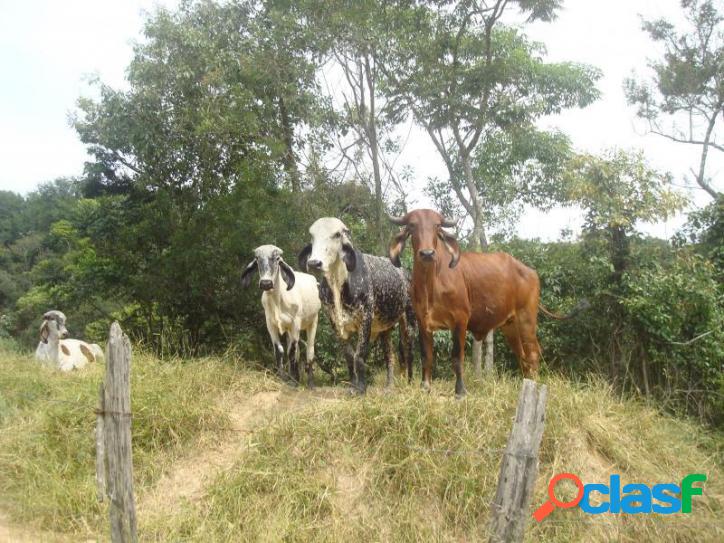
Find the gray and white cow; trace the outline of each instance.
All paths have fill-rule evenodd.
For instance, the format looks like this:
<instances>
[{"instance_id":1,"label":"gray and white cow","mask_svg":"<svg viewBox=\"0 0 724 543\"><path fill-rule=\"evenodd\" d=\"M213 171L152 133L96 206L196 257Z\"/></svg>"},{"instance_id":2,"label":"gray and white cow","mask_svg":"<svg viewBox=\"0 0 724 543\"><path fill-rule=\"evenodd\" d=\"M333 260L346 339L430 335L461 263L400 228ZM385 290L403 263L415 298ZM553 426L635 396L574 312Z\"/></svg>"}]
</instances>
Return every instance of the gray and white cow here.
<instances>
[{"instance_id":1,"label":"gray and white cow","mask_svg":"<svg viewBox=\"0 0 724 543\"><path fill-rule=\"evenodd\" d=\"M261 300L265 313L267 329L273 344L279 375L284 378L284 349L282 345L282 337L287 333L287 353L292 378L298 383L300 382L298 359L300 333L303 329L306 333L306 366L308 387L313 388L313 369L314 347L319 311L321 307L316 278L306 273L296 272L282 259L283 250L273 245L262 245L254 250L254 258L247 266L242 275L242 286L248 286L254 273L259 271L259 287L263 292Z\"/></svg>"},{"instance_id":2,"label":"gray and white cow","mask_svg":"<svg viewBox=\"0 0 724 543\"><path fill-rule=\"evenodd\" d=\"M401 343L400 347L401 363L407 366L408 379L412 379L412 340L414 316L409 294L409 280L404 271L393 266L388 259L363 253L354 248L349 230L341 220L327 217L318 219L309 229L313 242L306 246L299 255L300 268L321 271L323 275L319 288L319 294L323 305L340 338L347 343L352 334L357 333L357 340L355 349L348 342L345 350L352 384L357 391L364 393L366 389L365 366L370 341L380 336L387 365L387 388L393 385L393 365L391 336L392 328L399 322Z\"/></svg>"}]
</instances>

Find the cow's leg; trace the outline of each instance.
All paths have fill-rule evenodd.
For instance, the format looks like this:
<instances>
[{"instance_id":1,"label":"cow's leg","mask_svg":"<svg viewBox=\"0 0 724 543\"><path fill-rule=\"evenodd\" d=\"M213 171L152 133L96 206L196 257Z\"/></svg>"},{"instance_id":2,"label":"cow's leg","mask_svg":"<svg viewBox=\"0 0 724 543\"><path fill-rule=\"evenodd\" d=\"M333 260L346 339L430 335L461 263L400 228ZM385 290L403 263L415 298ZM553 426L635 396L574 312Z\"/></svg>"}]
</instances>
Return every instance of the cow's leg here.
<instances>
[{"instance_id":1,"label":"cow's leg","mask_svg":"<svg viewBox=\"0 0 724 543\"><path fill-rule=\"evenodd\" d=\"M288 339L287 338L288 349L287 347L290 369L290 377L294 384L299 384L300 380L300 374L298 361L299 335L299 329L294 329L287 333Z\"/></svg>"},{"instance_id":2,"label":"cow's leg","mask_svg":"<svg viewBox=\"0 0 724 543\"><path fill-rule=\"evenodd\" d=\"M273 346L278 375L280 379L284 379L284 349L281 338L275 325L268 319L266 321L268 333L269 333Z\"/></svg>"},{"instance_id":3,"label":"cow's leg","mask_svg":"<svg viewBox=\"0 0 724 543\"><path fill-rule=\"evenodd\" d=\"M515 317L510 321L508 322L500 328L505 338L506 342L517 358L522 371L524 369L525 361L525 353L520 335L517 319Z\"/></svg>"},{"instance_id":4,"label":"cow's leg","mask_svg":"<svg viewBox=\"0 0 724 543\"><path fill-rule=\"evenodd\" d=\"M518 328L524 352L524 356L525 364L522 368L523 373L526 378L537 379L539 367L541 350L536 333L536 315L527 315L521 319Z\"/></svg>"},{"instance_id":5,"label":"cow's leg","mask_svg":"<svg viewBox=\"0 0 724 543\"><path fill-rule=\"evenodd\" d=\"M453 344L452 359L453 367L456 378L456 382L455 389L456 397L461 398L465 396L466 392L462 376L467 326L460 323L458 323L452 333Z\"/></svg>"},{"instance_id":6,"label":"cow's leg","mask_svg":"<svg viewBox=\"0 0 724 543\"><path fill-rule=\"evenodd\" d=\"M314 349L317 325L318 325L318 316L315 316L313 321L308 328L306 332L306 339L307 343L306 350L306 360L307 382L308 388L313 389L314 387L313 373Z\"/></svg>"},{"instance_id":7,"label":"cow's leg","mask_svg":"<svg viewBox=\"0 0 724 543\"><path fill-rule=\"evenodd\" d=\"M383 353L387 368L386 388L390 390L393 386L394 375L393 374L394 368L392 350L392 343L391 330L389 330L380 333L380 340L382 345Z\"/></svg>"},{"instance_id":8,"label":"cow's leg","mask_svg":"<svg viewBox=\"0 0 724 543\"><path fill-rule=\"evenodd\" d=\"M354 365L357 381L357 390L363 394L366 392L366 359L368 354L371 331L372 319L372 312L370 308L364 315L358 335L354 359Z\"/></svg>"},{"instance_id":9,"label":"cow's leg","mask_svg":"<svg viewBox=\"0 0 724 543\"><path fill-rule=\"evenodd\" d=\"M540 347L534 332L531 333L530 321L524 314L519 314L512 318L513 320L501 328L508 344L518 359L521 370L525 378L536 378L540 355Z\"/></svg>"},{"instance_id":10,"label":"cow's leg","mask_svg":"<svg viewBox=\"0 0 724 543\"><path fill-rule=\"evenodd\" d=\"M408 383L412 381L413 373L413 351L414 315L411 311L402 317L399 324L400 332L400 364L402 364L403 360L407 368Z\"/></svg>"},{"instance_id":11,"label":"cow's leg","mask_svg":"<svg viewBox=\"0 0 724 543\"><path fill-rule=\"evenodd\" d=\"M422 360L422 388L428 391L431 389L431 381L433 358L433 332L420 329L419 335Z\"/></svg>"},{"instance_id":12,"label":"cow's leg","mask_svg":"<svg viewBox=\"0 0 724 543\"><path fill-rule=\"evenodd\" d=\"M352 387L356 389L357 383L357 378L355 370L355 351L350 343L344 343L344 352L346 360L348 365L349 377L350 382Z\"/></svg>"}]
</instances>

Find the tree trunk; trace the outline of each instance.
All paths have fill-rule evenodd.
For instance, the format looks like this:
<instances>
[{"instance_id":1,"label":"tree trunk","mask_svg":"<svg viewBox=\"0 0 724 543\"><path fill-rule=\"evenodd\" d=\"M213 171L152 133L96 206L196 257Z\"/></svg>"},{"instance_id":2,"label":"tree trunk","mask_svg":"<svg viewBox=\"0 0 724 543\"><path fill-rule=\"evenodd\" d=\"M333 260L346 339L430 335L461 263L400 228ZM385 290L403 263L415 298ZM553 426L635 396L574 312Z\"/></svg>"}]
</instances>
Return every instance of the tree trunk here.
<instances>
[{"instance_id":1,"label":"tree trunk","mask_svg":"<svg viewBox=\"0 0 724 543\"><path fill-rule=\"evenodd\" d=\"M488 251L488 242L483 223L483 212L481 199L477 193L477 189L475 185L470 161L470 157L466 154L463 158L464 173L467 187L471 197L475 213L473 217L474 224L472 235L473 248L476 250ZM476 377L482 377L482 368L483 350L481 341L473 340L472 362L473 362L474 373ZM485 372L489 374L493 369L494 362L493 331L490 331L486 337L485 342Z\"/></svg>"},{"instance_id":2,"label":"tree trunk","mask_svg":"<svg viewBox=\"0 0 724 543\"><path fill-rule=\"evenodd\" d=\"M301 188L300 175L297 166L293 148L293 137L294 131L284 100L280 95L279 100L279 108L283 140L285 147L285 151L282 159L283 167L289 178L292 192L298 193Z\"/></svg>"},{"instance_id":3,"label":"tree trunk","mask_svg":"<svg viewBox=\"0 0 724 543\"><path fill-rule=\"evenodd\" d=\"M716 201L720 194L707 182L705 172L709 145L716 120L718 114L714 114L709 120L700 158L699 171L695 175L695 179L698 185L710 195Z\"/></svg>"},{"instance_id":4,"label":"tree trunk","mask_svg":"<svg viewBox=\"0 0 724 543\"><path fill-rule=\"evenodd\" d=\"M375 84L374 76L370 61L370 54L365 54L364 58L365 78L369 95L369 109L365 120L364 120L369 143L370 153L373 168L375 199L375 218L379 247L380 251L384 252L386 248L386 243L383 226L384 214L384 205L382 191L382 184L377 130L376 123Z\"/></svg>"},{"instance_id":5,"label":"tree trunk","mask_svg":"<svg viewBox=\"0 0 724 543\"><path fill-rule=\"evenodd\" d=\"M494 366L494 332L492 329L487 335L485 341L486 346L485 357L485 372L488 374L492 373Z\"/></svg>"},{"instance_id":6,"label":"tree trunk","mask_svg":"<svg viewBox=\"0 0 724 543\"><path fill-rule=\"evenodd\" d=\"M478 341L474 339L473 341L472 354L472 359L474 371L475 378L482 378L482 341Z\"/></svg>"}]
</instances>

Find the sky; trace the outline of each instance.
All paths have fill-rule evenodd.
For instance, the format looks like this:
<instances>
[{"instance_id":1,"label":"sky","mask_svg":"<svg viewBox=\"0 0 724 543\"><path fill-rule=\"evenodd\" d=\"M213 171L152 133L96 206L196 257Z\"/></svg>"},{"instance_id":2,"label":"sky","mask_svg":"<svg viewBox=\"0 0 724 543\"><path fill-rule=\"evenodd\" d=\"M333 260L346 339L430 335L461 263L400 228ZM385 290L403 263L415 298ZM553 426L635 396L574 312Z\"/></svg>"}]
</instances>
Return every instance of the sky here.
<instances>
[{"instance_id":1,"label":"sky","mask_svg":"<svg viewBox=\"0 0 724 543\"><path fill-rule=\"evenodd\" d=\"M174 6L177 0L0 0L0 73L4 74L0 90L0 189L27 194L41 183L58 177L81 175L87 155L68 119L79 96L93 94L87 80L94 76L116 89L125 85L125 70L131 60L133 41L140 39L145 14L159 6ZM545 43L550 61L568 60L592 64L603 71L601 100L585 109L569 111L543 120L542 126L559 128L569 135L577 150L598 153L611 148L642 149L652 167L673 173L676 183L682 185L689 168L698 163L698 147L674 143L646 132L645 127L634 119L634 110L625 103L622 80L633 73L642 76L648 75L647 59L658 58L662 52L641 29L641 15L648 19L658 17L681 21L679 0L566 0L556 22L530 24L525 30L532 38ZM549 240L557 238L562 227L578 232L582 222L580 210L556 209L545 213L527 209L518 226L519 235ZM435 175L445 177L445 169L425 135L413 130L398 163L412 165L418 180ZM686 219L681 215L656 225L642 225L643 232L669 238ZM708 172L718 190L724 189L724 155L711 151ZM710 199L701 189L687 192L694 208L706 205ZM426 205L425 197L417 193L414 204Z\"/></svg>"}]
</instances>

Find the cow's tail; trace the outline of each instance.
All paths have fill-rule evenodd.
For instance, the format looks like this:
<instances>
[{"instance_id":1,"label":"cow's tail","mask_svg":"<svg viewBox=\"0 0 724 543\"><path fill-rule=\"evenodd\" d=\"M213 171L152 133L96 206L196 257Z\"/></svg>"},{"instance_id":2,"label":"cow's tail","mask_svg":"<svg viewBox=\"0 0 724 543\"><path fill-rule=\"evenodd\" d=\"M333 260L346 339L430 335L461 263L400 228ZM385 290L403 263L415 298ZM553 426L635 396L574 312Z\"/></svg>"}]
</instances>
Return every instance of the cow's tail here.
<instances>
[{"instance_id":1,"label":"cow's tail","mask_svg":"<svg viewBox=\"0 0 724 543\"><path fill-rule=\"evenodd\" d=\"M554 319L559 320L567 320L572 318L581 312L591 307L590 303L587 299L583 299L566 315L562 315L552 312L545 307L541 304L539 304L539 310L547 316Z\"/></svg>"}]
</instances>

